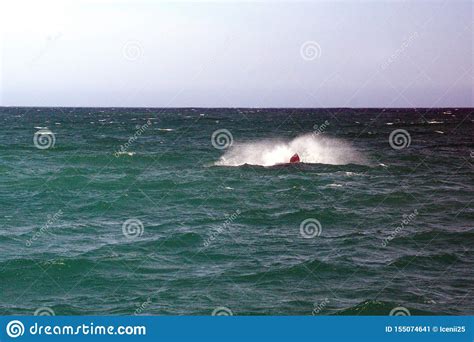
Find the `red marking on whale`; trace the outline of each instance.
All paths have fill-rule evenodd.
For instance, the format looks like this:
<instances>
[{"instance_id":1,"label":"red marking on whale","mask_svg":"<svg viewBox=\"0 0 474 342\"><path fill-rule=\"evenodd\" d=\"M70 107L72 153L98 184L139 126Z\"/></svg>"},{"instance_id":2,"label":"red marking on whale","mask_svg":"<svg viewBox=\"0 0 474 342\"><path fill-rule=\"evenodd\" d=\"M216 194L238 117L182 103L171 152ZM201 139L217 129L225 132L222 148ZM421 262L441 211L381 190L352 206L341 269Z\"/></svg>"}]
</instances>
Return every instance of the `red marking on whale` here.
<instances>
[{"instance_id":1,"label":"red marking on whale","mask_svg":"<svg viewBox=\"0 0 474 342\"><path fill-rule=\"evenodd\" d=\"M298 163L300 162L300 158L298 154L296 153L291 157L289 162L292 163Z\"/></svg>"}]
</instances>

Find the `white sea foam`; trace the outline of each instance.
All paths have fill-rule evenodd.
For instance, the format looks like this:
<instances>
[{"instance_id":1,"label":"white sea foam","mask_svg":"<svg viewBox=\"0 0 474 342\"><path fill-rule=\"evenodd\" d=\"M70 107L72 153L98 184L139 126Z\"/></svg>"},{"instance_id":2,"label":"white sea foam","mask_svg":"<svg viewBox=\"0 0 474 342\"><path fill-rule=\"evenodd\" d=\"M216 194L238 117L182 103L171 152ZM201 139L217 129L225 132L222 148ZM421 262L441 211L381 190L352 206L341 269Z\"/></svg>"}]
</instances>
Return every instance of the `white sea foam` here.
<instances>
[{"instance_id":1,"label":"white sea foam","mask_svg":"<svg viewBox=\"0 0 474 342\"><path fill-rule=\"evenodd\" d=\"M301 162L306 163L314 163L340 165L349 164L357 164L368 165L367 159L360 153L353 148L349 143L339 139L326 137L321 135L309 134L299 136L290 141L277 140L267 139L244 143L235 142L215 164L221 166L238 166L246 164L265 166L271 166L281 164L288 163L292 155L298 152Z\"/></svg>"},{"instance_id":2,"label":"white sea foam","mask_svg":"<svg viewBox=\"0 0 474 342\"><path fill-rule=\"evenodd\" d=\"M120 151L116 152L117 157L119 155L124 155L133 156L137 153L134 152Z\"/></svg>"}]
</instances>

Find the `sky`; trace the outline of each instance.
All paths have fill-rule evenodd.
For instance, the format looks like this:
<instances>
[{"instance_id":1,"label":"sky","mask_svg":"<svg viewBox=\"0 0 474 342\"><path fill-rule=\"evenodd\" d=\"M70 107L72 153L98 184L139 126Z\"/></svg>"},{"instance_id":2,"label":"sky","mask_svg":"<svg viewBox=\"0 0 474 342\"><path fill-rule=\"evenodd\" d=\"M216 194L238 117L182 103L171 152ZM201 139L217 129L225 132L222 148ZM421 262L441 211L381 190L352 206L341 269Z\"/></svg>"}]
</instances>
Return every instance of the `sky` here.
<instances>
[{"instance_id":1,"label":"sky","mask_svg":"<svg viewBox=\"0 0 474 342\"><path fill-rule=\"evenodd\" d=\"M473 107L473 5L470 0L422 1L317 1L306 2L284 1L173 1L118 0L0 1L0 105L9 106L218 107Z\"/></svg>"}]
</instances>

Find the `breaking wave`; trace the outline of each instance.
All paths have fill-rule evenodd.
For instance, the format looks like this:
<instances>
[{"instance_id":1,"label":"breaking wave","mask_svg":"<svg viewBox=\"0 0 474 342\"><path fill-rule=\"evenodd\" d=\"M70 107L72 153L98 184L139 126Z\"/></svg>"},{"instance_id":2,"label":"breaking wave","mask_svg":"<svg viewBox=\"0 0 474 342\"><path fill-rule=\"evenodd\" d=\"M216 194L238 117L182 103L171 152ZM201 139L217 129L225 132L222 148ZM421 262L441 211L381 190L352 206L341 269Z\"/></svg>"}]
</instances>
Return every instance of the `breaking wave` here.
<instances>
[{"instance_id":1,"label":"breaking wave","mask_svg":"<svg viewBox=\"0 0 474 342\"><path fill-rule=\"evenodd\" d=\"M288 141L269 139L256 141L245 143L234 143L215 164L219 166L238 166L246 164L252 165L269 166L288 163L291 157L297 152L302 163L342 165L349 164L354 164L369 165L368 160L360 153L353 148L349 143L339 139L320 136L311 133L300 136Z\"/></svg>"}]
</instances>

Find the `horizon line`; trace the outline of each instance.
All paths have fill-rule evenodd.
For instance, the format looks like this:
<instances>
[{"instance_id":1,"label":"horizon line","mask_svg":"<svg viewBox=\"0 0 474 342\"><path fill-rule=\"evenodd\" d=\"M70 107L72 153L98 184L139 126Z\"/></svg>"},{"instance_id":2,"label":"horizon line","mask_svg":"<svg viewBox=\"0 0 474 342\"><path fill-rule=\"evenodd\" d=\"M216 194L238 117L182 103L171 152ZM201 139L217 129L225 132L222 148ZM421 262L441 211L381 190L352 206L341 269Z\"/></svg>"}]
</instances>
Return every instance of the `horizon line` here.
<instances>
[{"instance_id":1,"label":"horizon line","mask_svg":"<svg viewBox=\"0 0 474 342\"><path fill-rule=\"evenodd\" d=\"M371 107L373 106L365 107L244 107L246 106L240 107L227 107L213 106L209 107L197 106L175 106L177 107L165 106L162 107L158 106L153 106L149 107L141 106L45 106L41 105L35 106L9 105L1 105L0 108L72 108L108 108L139 109L325 109L329 110L334 109L430 109L474 109L474 107L466 106L454 106L432 107Z\"/></svg>"}]
</instances>

